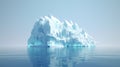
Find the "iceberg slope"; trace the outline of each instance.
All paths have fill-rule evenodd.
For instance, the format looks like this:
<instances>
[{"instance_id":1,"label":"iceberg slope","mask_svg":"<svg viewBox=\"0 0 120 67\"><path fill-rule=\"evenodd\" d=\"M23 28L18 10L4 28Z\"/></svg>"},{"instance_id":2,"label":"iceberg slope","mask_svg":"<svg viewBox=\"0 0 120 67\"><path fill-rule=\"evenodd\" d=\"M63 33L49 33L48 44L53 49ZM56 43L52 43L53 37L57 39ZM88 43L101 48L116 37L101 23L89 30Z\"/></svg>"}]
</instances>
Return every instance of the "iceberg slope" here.
<instances>
[{"instance_id":1,"label":"iceberg slope","mask_svg":"<svg viewBox=\"0 0 120 67\"><path fill-rule=\"evenodd\" d=\"M39 21L36 22L31 33L31 35L29 39L28 40L28 46L42 46L40 45L44 46L57 47L61 47L76 46L94 46L94 41L91 36L90 36L75 23L66 21L62 22L56 18L52 16L48 17L49 16L43 16L45 17L41 17L39 20Z\"/></svg>"}]
</instances>

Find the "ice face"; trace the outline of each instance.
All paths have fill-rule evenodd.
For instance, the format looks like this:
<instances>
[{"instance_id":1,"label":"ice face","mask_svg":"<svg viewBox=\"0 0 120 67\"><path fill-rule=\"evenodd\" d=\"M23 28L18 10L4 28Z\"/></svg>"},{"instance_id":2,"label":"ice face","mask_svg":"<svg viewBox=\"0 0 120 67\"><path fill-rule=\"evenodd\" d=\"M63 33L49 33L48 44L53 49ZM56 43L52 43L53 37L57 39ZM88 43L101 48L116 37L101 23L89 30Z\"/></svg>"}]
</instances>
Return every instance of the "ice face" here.
<instances>
[{"instance_id":1,"label":"ice face","mask_svg":"<svg viewBox=\"0 0 120 67\"><path fill-rule=\"evenodd\" d=\"M78 24L74 23L71 21L72 22L66 21L62 22L56 18L52 16L48 17L49 16L43 16L45 17L41 17L39 20L39 21L36 22L32 31L31 34L30 38L28 40L28 46L42 46L57 47L62 47L77 46L86 46L91 47L89 46L94 46L94 42L93 38L86 33L83 29L78 26Z\"/></svg>"}]
</instances>

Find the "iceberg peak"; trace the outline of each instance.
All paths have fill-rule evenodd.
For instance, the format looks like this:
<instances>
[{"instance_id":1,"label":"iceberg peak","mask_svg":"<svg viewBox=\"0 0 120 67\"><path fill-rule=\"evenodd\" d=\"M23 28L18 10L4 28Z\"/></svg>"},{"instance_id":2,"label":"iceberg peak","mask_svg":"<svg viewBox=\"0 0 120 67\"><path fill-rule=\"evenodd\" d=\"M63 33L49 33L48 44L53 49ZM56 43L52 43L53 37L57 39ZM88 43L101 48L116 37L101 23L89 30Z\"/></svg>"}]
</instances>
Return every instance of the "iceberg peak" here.
<instances>
[{"instance_id":1,"label":"iceberg peak","mask_svg":"<svg viewBox=\"0 0 120 67\"><path fill-rule=\"evenodd\" d=\"M94 46L94 42L93 38L86 33L82 28L80 28L78 24L71 21L70 22L66 20L62 22L60 20L53 16L45 16L43 17L42 17L35 23L31 33L30 39L29 37L28 42L28 46L39 46L43 45L41 46L57 47L61 47L76 46Z\"/></svg>"}]
</instances>

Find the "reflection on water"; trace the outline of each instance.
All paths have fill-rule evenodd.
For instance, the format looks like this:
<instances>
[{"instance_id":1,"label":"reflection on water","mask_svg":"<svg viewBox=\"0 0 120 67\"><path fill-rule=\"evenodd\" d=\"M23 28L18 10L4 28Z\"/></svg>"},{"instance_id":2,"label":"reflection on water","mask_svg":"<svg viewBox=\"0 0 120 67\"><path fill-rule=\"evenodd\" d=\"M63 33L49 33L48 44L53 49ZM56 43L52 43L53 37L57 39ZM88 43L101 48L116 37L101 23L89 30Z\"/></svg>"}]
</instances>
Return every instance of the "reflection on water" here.
<instances>
[{"instance_id":1,"label":"reflection on water","mask_svg":"<svg viewBox=\"0 0 120 67\"><path fill-rule=\"evenodd\" d=\"M81 47L77 47L71 48L73 47L65 48L54 48L40 47L32 47L28 48L28 51L30 59L33 65L33 67L79 67L78 65L83 62L88 61L86 60L90 59L92 52L94 49L95 48Z\"/></svg>"},{"instance_id":2,"label":"reflection on water","mask_svg":"<svg viewBox=\"0 0 120 67\"><path fill-rule=\"evenodd\" d=\"M78 47L70 48L72 47L66 48L55 48L51 49L53 48L41 47L33 47L27 48L27 46L19 47L21 46L10 46L0 47L0 67L120 67L120 46L113 46L107 45L109 46L95 46L95 48L90 48L86 47L85 49L85 47L81 48L82 47Z\"/></svg>"}]
</instances>

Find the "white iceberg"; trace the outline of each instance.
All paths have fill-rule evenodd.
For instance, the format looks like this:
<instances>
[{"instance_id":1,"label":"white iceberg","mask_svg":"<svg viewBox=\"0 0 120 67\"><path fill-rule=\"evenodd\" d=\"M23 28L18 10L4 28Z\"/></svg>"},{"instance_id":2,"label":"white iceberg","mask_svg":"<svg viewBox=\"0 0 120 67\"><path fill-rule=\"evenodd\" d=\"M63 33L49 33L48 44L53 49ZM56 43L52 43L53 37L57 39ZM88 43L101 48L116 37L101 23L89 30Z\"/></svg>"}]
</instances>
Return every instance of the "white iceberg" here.
<instances>
[{"instance_id":1,"label":"white iceberg","mask_svg":"<svg viewBox=\"0 0 120 67\"><path fill-rule=\"evenodd\" d=\"M62 47L77 46L86 46L84 47L89 46L87 47L91 46L94 46L94 42L93 38L86 33L83 29L78 26L79 25L71 21L70 22L68 21L64 21L62 22L56 18L52 16L48 17L49 16L43 16L45 17L41 17L39 20L39 21L36 22L32 31L31 34L30 38L28 40L28 46L42 46L57 47Z\"/></svg>"}]
</instances>

